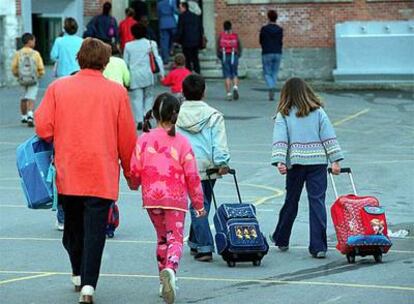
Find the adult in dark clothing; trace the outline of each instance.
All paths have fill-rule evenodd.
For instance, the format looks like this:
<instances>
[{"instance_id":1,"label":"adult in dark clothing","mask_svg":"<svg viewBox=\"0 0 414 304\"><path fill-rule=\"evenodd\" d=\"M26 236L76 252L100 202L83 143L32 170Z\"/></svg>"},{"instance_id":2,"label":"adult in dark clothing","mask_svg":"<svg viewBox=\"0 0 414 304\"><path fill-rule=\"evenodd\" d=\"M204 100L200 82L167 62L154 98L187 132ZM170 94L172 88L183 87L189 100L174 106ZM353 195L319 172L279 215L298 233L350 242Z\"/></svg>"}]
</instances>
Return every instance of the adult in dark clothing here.
<instances>
[{"instance_id":1,"label":"adult in dark clothing","mask_svg":"<svg viewBox=\"0 0 414 304\"><path fill-rule=\"evenodd\" d=\"M140 24L144 25L147 29L146 38L153 41L157 41L158 40L157 36L151 26L150 27L148 16L144 15L144 17L143 15L139 21Z\"/></svg>"},{"instance_id":2,"label":"adult in dark clothing","mask_svg":"<svg viewBox=\"0 0 414 304\"><path fill-rule=\"evenodd\" d=\"M175 17L177 10L175 0L160 0L157 4L157 11L159 20L160 40L161 56L165 65L169 60L169 56L172 48L173 42L173 38L176 32L177 24Z\"/></svg>"},{"instance_id":3,"label":"adult in dark clothing","mask_svg":"<svg viewBox=\"0 0 414 304\"><path fill-rule=\"evenodd\" d=\"M260 42L262 49L262 61L264 78L268 87L269 91L269 99L270 101L274 100L275 91L278 73L280 65L282 55L283 39L283 28L276 24L277 18L278 16L276 10L270 10L267 15L269 20L268 24L262 27L260 33Z\"/></svg>"},{"instance_id":4,"label":"adult in dark clothing","mask_svg":"<svg viewBox=\"0 0 414 304\"><path fill-rule=\"evenodd\" d=\"M186 59L186 66L189 70L194 71L197 73L200 73L200 66L199 62L198 53L202 43L202 38L204 33L201 16L195 14L189 11L189 6L187 2L182 2L184 3L180 3L180 7L181 15L179 16L178 27L177 40L182 46L184 55Z\"/></svg>"},{"instance_id":5,"label":"adult in dark clothing","mask_svg":"<svg viewBox=\"0 0 414 304\"><path fill-rule=\"evenodd\" d=\"M106 43L113 43L114 41L119 44L119 37L117 21L114 17L110 15L112 7L111 2L105 2L103 6L103 10L102 14L94 17L90 21L87 25L87 28L83 36L84 38L89 37L96 38Z\"/></svg>"},{"instance_id":6,"label":"adult in dark clothing","mask_svg":"<svg viewBox=\"0 0 414 304\"><path fill-rule=\"evenodd\" d=\"M135 12L135 20L139 22L142 16L148 16L148 10L147 5L144 1L138 0L136 0L131 2L130 6Z\"/></svg>"}]
</instances>

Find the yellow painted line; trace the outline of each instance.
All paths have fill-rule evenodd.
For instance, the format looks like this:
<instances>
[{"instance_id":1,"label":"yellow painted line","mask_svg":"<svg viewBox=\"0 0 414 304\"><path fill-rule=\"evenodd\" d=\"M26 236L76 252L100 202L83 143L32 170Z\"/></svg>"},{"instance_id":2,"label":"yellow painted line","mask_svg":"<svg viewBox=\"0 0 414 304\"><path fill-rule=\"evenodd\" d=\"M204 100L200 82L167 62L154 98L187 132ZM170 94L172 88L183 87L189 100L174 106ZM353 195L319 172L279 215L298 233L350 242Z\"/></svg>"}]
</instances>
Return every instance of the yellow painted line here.
<instances>
[{"instance_id":1,"label":"yellow painted line","mask_svg":"<svg viewBox=\"0 0 414 304\"><path fill-rule=\"evenodd\" d=\"M29 237L0 237L0 241L47 241L45 242L52 241L62 241L62 239L60 238L49 238ZM107 242L112 243L124 243L143 244L154 244L158 243L156 241L138 240L107 240Z\"/></svg>"},{"instance_id":2,"label":"yellow painted line","mask_svg":"<svg viewBox=\"0 0 414 304\"><path fill-rule=\"evenodd\" d=\"M344 123L354 119L369 112L371 110L368 108L366 108L354 114L348 116L340 120L334 122L333 125L334 126L338 126Z\"/></svg>"},{"instance_id":3,"label":"yellow painted line","mask_svg":"<svg viewBox=\"0 0 414 304\"><path fill-rule=\"evenodd\" d=\"M27 206L22 205L18 205L16 204L17 205L12 204L14 205L10 204L0 204L0 208L27 208Z\"/></svg>"},{"instance_id":4,"label":"yellow painted line","mask_svg":"<svg viewBox=\"0 0 414 304\"><path fill-rule=\"evenodd\" d=\"M0 285L2 285L15 282L24 281L33 279L46 277L56 275L53 273L41 273L39 274L28 276L17 278L5 280L0 281Z\"/></svg>"},{"instance_id":5,"label":"yellow painted line","mask_svg":"<svg viewBox=\"0 0 414 304\"><path fill-rule=\"evenodd\" d=\"M231 278L205 277L188 276L179 276L179 280L194 281L216 282L239 283L248 283L271 284L296 285L314 286L337 287L359 288L364 289L377 289L399 291L407 291L414 292L414 286L383 285L373 284L341 283L343 282L331 282L291 280L259 279L251 278L253 279ZM134 274L126 274L104 273L100 277L125 278L143 278L160 280L158 275ZM72 273L66 272L44 272L22 271L0 271L0 273L7 274L30 274L42 276L53 275L69 275Z\"/></svg>"}]
</instances>

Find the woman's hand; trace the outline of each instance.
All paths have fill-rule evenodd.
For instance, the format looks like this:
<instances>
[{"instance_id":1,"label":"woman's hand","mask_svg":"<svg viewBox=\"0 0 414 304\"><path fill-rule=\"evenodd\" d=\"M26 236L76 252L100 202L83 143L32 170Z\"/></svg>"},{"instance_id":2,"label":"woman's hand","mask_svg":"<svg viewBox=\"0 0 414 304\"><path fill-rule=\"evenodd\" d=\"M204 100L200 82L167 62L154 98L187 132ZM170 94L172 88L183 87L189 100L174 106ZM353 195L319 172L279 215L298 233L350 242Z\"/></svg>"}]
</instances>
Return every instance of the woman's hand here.
<instances>
[{"instance_id":1,"label":"woman's hand","mask_svg":"<svg viewBox=\"0 0 414 304\"><path fill-rule=\"evenodd\" d=\"M287 172L287 168L285 164L283 163L278 163L277 166L278 169L280 174L283 175L285 175Z\"/></svg>"}]
</instances>

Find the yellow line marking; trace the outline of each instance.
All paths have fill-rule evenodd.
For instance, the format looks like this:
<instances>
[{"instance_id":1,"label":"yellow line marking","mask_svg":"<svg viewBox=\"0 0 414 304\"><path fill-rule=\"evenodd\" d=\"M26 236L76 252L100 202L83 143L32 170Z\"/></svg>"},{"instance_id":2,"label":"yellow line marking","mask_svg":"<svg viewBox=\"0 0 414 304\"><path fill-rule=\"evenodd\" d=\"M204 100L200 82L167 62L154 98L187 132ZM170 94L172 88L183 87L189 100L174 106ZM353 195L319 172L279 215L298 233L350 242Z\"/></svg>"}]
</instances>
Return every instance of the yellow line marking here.
<instances>
[{"instance_id":1,"label":"yellow line marking","mask_svg":"<svg viewBox=\"0 0 414 304\"><path fill-rule=\"evenodd\" d=\"M0 237L0 242L1 240L6 241L58 241L62 241L62 239L60 238L49 238L29 237ZM138 240L107 240L107 242L112 243L125 243L144 244L154 244L158 243L156 241Z\"/></svg>"},{"instance_id":2,"label":"yellow line marking","mask_svg":"<svg viewBox=\"0 0 414 304\"><path fill-rule=\"evenodd\" d=\"M400 291L407 291L414 292L414 286L381 285L375 284L361 284L351 283L329 282L307 281L264 279L255 279L227 278L207 277L185 276L179 276L179 280L194 281L219 282L236 283L248 283L271 284L299 285L318 286L343 287L369 289L378 289ZM99 275L102 277L129 278L138 278L159 279L159 275L131 274L127 274L106 273ZM69 275L72 273L66 272L41 272L19 271L0 271L0 273L7 274L30 274L42 276L55 275Z\"/></svg>"},{"instance_id":3,"label":"yellow line marking","mask_svg":"<svg viewBox=\"0 0 414 304\"><path fill-rule=\"evenodd\" d=\"M28 276L17 278L5 280L0 281L0 285L2 285L15 282L24 281L39 278L50 276L56 275L53 273L41 273L39 274Z\"/></svg>"},{"instance_id":4,"label":"yellow line marking","mask_svg":"<svg viewBox=\"0 0 414 304\"><path fill-rule=\"evenodd\" d=\"M358 117L369 112L371 110L368 108L365 109L360 111L354 114L348 116L344 118L333 123L333 126L338 126L342 124Z\"/></svg>"},{"instance_id":5,"label":"yellow line marking","mask_svg":"<svg viewBox=\"0 0 414 304\"><path fill-rule=\"evenodd\" d=\"M3 208L27 208L27 207L23 205L19 205L15 204L17 205L5 204L0 204L0 207Z\"/></svg>"}]
</instances>

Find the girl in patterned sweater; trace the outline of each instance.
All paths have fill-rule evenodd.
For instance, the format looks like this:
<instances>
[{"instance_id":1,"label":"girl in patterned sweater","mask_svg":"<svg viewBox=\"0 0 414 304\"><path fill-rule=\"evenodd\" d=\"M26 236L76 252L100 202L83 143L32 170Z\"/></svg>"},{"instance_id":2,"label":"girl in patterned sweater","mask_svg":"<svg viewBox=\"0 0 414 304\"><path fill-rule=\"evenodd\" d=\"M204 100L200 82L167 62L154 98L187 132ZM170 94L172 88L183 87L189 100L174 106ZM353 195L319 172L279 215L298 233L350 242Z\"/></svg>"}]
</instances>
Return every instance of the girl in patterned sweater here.
<instances>
[{"instance_id":1,"label":"girl in patterned sweater","mask_svg":"<svg viewBox=\"0 0 414 304\"><path fill-rule=\"evenodd\" d=\"M327 249L327 242L326 233L327 219L325 205L325 197L327 186L327 163L331 163L333 174L339 174L340 170L339 161L344 159L332 125L327 115L323 109L323 104L306 82L299 78L290 78L282 89L274 126L272 154L272 165L276 166L282 175L286 174L286 195L285 202L280 212L278 224L271 238L275 244L282 251L288 250L290 236L293 224L298 211L298 205L304 184L306 184L310 211L310 236L309 253L316 258L325 258Z\"/></svg>"},{"instance_id":2,"label":"girl in patterned sweater","mask_svg":"<svg viewBox=\"0 0 414 304\"><path fill-rule=\"evenodd\" d=\"M160 293L167 303L174 303L176 294L175 285L175 276L182 253L185 214L188 210L187 195L191 199L193 208L196 210L197 216L204 216L203 194L195 158L189 141L183 136L174 130L180 107L180 103L176 97L167 92L158 96L152 109L146 115L144 123L144 134L137 140L136 147L131 160L131 173L134 178L132 187L136 189L141 185L142 189L143 207L146 208L157 235L157 259L161 282ZM157 125L155 129L150 130L149 120L153 117L157 120Z\"/></svg>"}]
</instances>

